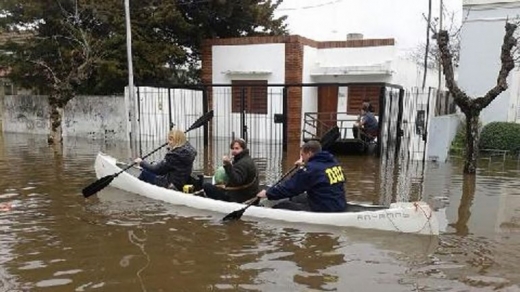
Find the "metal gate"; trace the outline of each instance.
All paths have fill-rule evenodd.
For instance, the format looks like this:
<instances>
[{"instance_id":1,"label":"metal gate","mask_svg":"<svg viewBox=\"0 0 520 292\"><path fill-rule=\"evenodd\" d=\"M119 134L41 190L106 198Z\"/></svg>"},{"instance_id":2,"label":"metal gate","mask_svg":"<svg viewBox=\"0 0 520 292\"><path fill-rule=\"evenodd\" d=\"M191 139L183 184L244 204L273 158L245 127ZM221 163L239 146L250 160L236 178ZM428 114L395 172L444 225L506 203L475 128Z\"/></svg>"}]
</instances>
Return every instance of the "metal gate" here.
<instances>
[{"instance_id":1,"label":"metal gate","mask_svg":"<svg viewBox=\"0 0 520 292\"><path fill-rule=\"evenodd\" d=\"M172 127L185 130L199 117L210 110L214 110L214 117L208 125L192 131L187 134L188 139L199 152L194 166L196 170L212 173L214 166L220 165L222 156L229 154L229 144L233 138L244 138L248 143L251 155L262 169L272 168L268 173L279 173L282 168L280 163L271 163L282 160L286 136L285 117L286 91L284 86L268 86L264 84L242 84L238 85L200 85L180 88L176 87L165 87L139 86L135 88L135 108L137 125L131 140L136 156L143 156L158 147L166 141L168 132ZM162 158L164 151L158 151L149 160L157 160Z\"/></svg>"},{"instance_id":2,"label":"metal gate","mask_svg":"<svg viewBox=\"0 0 520 292\"><path fill-rule=\"evenodd\" d=\"M207 106L204 102L202 91L197 89L142 86L135 87L135 95L136 101L133 105L136 113L136 119L137 123L136 128L133 132L131 144L136 155L142 157L167 141L167 136L170 129L175 128L185 130L207 111ZM202 168L204 162L204 158L202 154L207 137L207 127L201 127L187 133L187 137L190 142L197 150L199 154L195 162L195 168ZM164 156L164 151L158 151L149 158L150 161L159 160Z\"/></svg>"},{"instance_id":3,"label":"metal gate","mask_svg":"<svg viewBox=\"0 0 520 292\"><path fill-rule=\"evenodd\" d=\"M262 175L266 173L272 177L261 177L262 181L271 181L280 174L283 168L281 164L286 139L285 130L285 110L286 90L281 86L269 86L265 83L243 83L228 85L212 85L204 88L211 108L215 111L209 134L211 138L209 143L211 165L216 166L220 165L222 156L229 154L229 144L233 138L241 138L247 141L251 156L255 159Z\"/></svg>"},{"instance_id":4,"label":"metal gate","mask_svg":"<svg viewBox=\"0 0 520 292\"><path fill-rule=\"evenodd\" d=\"M428 130L430 118L437 93L436 88L429 88L425 90L414 88L407 90L396 90L387 88L384 97L384 113L381 126L381 173L382 185L381 192L382 204L388 204L393 201L403 201L418 200L422 196L423 180L423 174L426 158Z\"/></svg>"}]
</instances>

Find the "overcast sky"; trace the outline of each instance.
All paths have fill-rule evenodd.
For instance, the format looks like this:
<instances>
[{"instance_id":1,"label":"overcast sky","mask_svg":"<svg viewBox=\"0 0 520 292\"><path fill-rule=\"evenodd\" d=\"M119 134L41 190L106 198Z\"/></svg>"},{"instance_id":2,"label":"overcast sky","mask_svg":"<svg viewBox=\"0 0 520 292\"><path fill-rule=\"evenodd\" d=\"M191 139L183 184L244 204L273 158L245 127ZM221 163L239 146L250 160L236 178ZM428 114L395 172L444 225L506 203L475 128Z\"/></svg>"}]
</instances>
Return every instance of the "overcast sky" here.
<instances>
[{"instance_id":1,"label":"overcast sky","mask_svg":"<svg viewBox=\"0 0 520 292\"><path fill-rule=\"evenodd\" d=\"M428 0L284 0L275 15L288 15L287 23L291 34L298 34L316 40L345 40L347 33L362 33L365 38L395 38L397 47L402 51L415 47L420 43L424 43L426 36L426 22L421 14L427 15L428 7ZM462 5L462 0L444 0L445 11L455 12L457 25L460 25ZM439 17L440 0L432 0L432 16Z\"/></svg>"}]
</instances>

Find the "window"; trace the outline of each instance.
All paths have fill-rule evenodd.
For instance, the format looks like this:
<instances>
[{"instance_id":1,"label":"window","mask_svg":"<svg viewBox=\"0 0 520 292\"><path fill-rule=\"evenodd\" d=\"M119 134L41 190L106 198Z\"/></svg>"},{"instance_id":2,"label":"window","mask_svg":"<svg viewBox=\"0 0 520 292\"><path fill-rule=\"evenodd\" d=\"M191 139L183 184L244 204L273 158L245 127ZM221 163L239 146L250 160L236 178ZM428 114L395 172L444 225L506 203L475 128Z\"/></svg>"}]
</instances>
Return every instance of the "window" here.
<instances>
[{"instance_id":1,"label":"window","mask_svg":"<svg viewBox=\"0 0 520 292\"><path fill-rule=\"evenodd\" d=\"M364 101L369 101L373 108L373 112L377 115L379 110L379 100L381 92L381 86L373 86L358 85L354 86L348 86L348 93L347 112L348 114L357 115L360 113L360 110Z\"/></svg>"},{"instance_id":2,"label":"window","mask_svg":"<svg viewBox=\"0 0 520 292\"><path fill-rule=\"evenodd\" d=\"M242 99L242 93L244 97L244 108L246 113L261 114L267 114L267 104L268 106L267 97L267 80L232 80L232 113L238 113L241 111Z\"/></svg>"}]
</instances>

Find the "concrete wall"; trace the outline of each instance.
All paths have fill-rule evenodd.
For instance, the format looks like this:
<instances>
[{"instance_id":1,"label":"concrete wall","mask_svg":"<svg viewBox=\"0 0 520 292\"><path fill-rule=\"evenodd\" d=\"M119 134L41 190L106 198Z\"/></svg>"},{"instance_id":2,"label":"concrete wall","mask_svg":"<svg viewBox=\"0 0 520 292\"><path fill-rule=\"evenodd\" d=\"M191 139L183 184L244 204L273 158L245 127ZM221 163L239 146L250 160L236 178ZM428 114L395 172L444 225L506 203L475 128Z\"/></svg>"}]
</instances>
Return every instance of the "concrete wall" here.
<instances>
[{"instance_id":1,"label":"concrete wall","mask_svg":"<svg viewBox=\"0 0 520 292\"><path fill-rule=\"evenodd\" d=\"M3 132L25 133L34 134L49 134L49 111L48 98L45 96L34 96L23 95L19 96L5 96L3 100L3 110L4 110L2 118Z\"/></svg>"},{"instance_id":2,"label":"concrete wall","mask_svg":"<svg viewBox=\"0 0 520 292\"><path fill-rule=\"evenodd\" d=\"M67 104L64 110L64 115L62 123L63 131L63 136L80 137L95 139L128 140L128 136L127 113L125 109L123 96L78 96ZM48 98L45 96L33 96L26 95L22 96L6 96L3 100L3 114L2 118L3 130L5 132L40 134L44 135L49 134L49 109Z\"/></svg>"}]
</instances>

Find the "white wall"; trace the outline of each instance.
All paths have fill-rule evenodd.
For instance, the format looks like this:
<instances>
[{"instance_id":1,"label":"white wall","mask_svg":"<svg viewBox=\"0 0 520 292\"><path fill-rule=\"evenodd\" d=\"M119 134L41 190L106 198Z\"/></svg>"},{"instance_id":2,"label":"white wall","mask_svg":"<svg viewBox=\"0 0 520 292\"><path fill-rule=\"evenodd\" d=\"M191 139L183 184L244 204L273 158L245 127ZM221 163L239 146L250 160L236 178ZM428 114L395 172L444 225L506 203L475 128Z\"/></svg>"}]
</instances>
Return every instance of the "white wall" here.
<instances>
[{"instance_id":1,"label":"white wall","mask_svg":"<svg viewBox=\"0 0 520 292\"><path fill-rule=\"evenodd\" d=\"M285 83L285 44L258 44L254 45L245 45L213 46L212 51L213 56L212 73L212 82L215 84L231 84L231 80L267 80L268 84L278 83L279 84ZM215 117L213 121L215 127L218 131L217 136L228 137L233 131L237 136L241 136L240 119L240 114L231 114L231 88L224 88L214 88L213 98L214 102ZM283 113L282 92L282 87L270 87L268 90L268 111L267 115L252 114L247 114L246 118L249 129L249 133L258 133L258 137L248 137L251 139L266 139L273 136L271 132L277 130L270 126L273 122L273 115ZM254 74L253 71L260 72L265 72L262 74Z\"/></svg>"},{"instance_id":2,"label":"white wall","mask_svg":"<svg viewBox=\"0 0 520 292\"><path fill-rule=\"evenodd\" d=\"M396 51L394 46L375 46L373 47L338 48L319 49L316 60L321 67L330 67L353 66L363 66L381 64L390 61L394 58Z\"/></svg>"},{"instance_id":3,"label":"white wall","mask_svg":"<svg viewBox=\"0 0 520 292\"><path fill-rule=\"evenodd\" d=\"M399 57L395 57L397 58L392 62L392 67L395 73L392 77L391 82L393 84L401 85L405 88L422 87L422 84L424 72L423 67L416 63L416 62ZM438 88L438 70L434 69L428 69L426 79L425 87L426 89L430 87ZM441 77L441 88L443 88L445 83L444 74Z\"/></svg>"},{"instance_id":4,"label":"white wall","mask_svg":"<svg viewBox=\"0 0 520 292\"><path fill-rule=\"evenodd\" d=\"M429 128L428 137L428 151L426 156L428 160L434 160L440 162L445 162L447 159L452 140L453 140L457 132L460 119L456 114L442 116L432 117L431 124Z\"/></svg>"},{"instance_id":5,"label":"white wall","mask_svg":"<svg viewBox=\"0 0 520 292\"><path fill-rule=\"evenodd\" d=\"M305 113L318 111L318 87L302 87L302 106L301 113L302 117L301 126L301 130L305 129L314 134L316 134L314 129L305 126L304 122L305 118ZM317 58L318 53L318 49L313 47L308 46L304 46L303 51L303 62L302 83L312 83L313 81L310 73L318 67ZM302 138L303 140L303 133Z\"/></svg>"},{"instance_id":6,"label":"white wall","mask_svg":"<svg viewBox=\"0 0 520 292\"><path fill-rule=\"evenodd\" d=\"M459 74L459 85L469 96L474 97L482 96L496 84L497 75L500 67L500 50L503 40L505 29L504 29L506 18L515 19L520 13L520 7L497 7L490 9L476 9L479 7L473 7L469 10L464 8L464 15L468 15L467 19L464 24L461 31L461 44ZM484 124L494 121L508 121L508 108L517 101L511 99L510 89L500 95L486 108L482 112L480 117ZM511 76L508 81L511 82Z\"/></svg>"},{"instance_id":7,"label":"white wall","mask_svg":"<svg viewBox=\"0 0 520 292\"><path fill-rule=\"evenodd\" d=\"M343 48L335 48L319 49L316 55L314 71L319 71L328 70L324 68L342 67L365 66L379 65L391 62L394 58L396 52L394 46L379 46L375 47ZM312 77L312 81L317 82L359 83L382 82L391 82L391 75L380 75L363 74L359 73L354 75L316 75Z\"/></svg>"}]
</instances>

